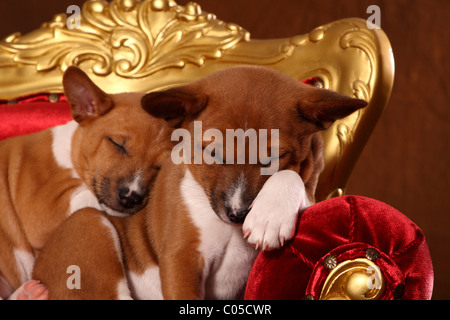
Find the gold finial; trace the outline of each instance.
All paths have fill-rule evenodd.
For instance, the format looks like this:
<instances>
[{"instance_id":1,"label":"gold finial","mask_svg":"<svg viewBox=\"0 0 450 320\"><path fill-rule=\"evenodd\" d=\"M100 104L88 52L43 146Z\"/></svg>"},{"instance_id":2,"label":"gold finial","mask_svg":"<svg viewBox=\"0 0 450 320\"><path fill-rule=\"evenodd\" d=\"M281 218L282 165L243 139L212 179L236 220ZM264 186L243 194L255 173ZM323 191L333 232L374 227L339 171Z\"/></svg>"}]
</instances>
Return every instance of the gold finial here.
<instances>
[{"instance_id":1,"label":"gold finial","mask_svg":"<svg viewBox=\"0 0 450 320\"><path fill-rule=\"evenodd\" d=\"M381 298L384 292L385 286L385 282L379 267L371 261L367 259L360 258L358 259L345 261L337 265L330 273L324 283L320 297L321 300L375 300Z\"/></svg>"}]
</instances>

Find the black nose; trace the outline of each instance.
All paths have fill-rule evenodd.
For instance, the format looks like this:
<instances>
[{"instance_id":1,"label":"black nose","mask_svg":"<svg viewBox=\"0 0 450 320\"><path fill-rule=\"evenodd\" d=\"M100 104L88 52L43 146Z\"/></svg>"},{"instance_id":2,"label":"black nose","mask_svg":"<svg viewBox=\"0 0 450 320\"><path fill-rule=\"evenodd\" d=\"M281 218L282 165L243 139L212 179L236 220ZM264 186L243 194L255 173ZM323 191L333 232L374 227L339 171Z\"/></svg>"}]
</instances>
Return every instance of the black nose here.
<instances>
[{"instance_id":1,"label":"black nose","mask_svg":"<svg viewBox=\"0 0 450 320\"><path fill-rule=\"evenodd\" d=\"M143 200L144 200L144 196L140 194L135 191L132 191L128 188L120 188L118 191L118 197L120 205L125 209L131 209L142 204Z\"/></svg>"},{"instance_id":2,"label":"black nose","mask_svg":"<svg viewBox=\"0 0 450 320\"><path fill-rule=\"evenodd\" d=\"M249 211L249 209L247 208L243 208L236 210L232 210L231 208L227 208L227 215L231 222L238 224L239 224L243 223Z\"/></svg>"}]
</instances>

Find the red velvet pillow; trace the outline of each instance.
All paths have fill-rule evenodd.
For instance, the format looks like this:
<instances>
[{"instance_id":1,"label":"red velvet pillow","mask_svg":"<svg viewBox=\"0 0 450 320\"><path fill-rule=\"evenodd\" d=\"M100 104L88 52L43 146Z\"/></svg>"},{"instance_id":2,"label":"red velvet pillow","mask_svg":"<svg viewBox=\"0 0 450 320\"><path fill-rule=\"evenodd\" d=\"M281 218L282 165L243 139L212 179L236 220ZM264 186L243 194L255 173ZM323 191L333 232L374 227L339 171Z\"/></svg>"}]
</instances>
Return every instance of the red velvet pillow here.
<instances>
[{"instance_id":1,"label":"red velvet pillow","mask_svg":"<svg viewBox=\"0 0 450 320\"><path fill-rule=\"evenodd\" d=\"M299 219L296 235L292 242L282 249L271 252L260 252L254 264L247 285L245 299L318 299L325 281L330 271L324 264L325 259L333 256L337 265L344 261L360 258L365 258L369 249L377 255L373 262L379 267L386 282L386 288L380 299L431 299L433 284L433 268L428 248L423 233L411 220L394 208L379 201L359 196L342 196L317 203L303 212Z\"/></svg>"},{"instance_id":2,"label":"red velvet pillow","mask_svg":"<svg viewBox=\"0 0 450 320\"><path fill-rule=\"evenodd\" d=\"M20 98L12 101L0 101L0 140L10 137L37 132L57 125L63 124L71 120L70 106L65 97L60 94L39 94ZM50 99L59 101L57 102L50 102Z\"/></svg>"}]
</instances>

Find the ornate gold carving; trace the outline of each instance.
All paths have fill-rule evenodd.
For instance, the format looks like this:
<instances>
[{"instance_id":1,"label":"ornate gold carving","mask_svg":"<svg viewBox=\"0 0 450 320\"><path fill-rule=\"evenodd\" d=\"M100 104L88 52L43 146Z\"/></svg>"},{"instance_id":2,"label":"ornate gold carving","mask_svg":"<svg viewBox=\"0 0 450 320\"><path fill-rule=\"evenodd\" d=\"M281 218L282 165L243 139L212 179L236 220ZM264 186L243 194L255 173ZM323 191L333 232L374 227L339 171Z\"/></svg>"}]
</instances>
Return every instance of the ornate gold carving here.
<instances>
[{"instance_id":1,"label":"ornate gold carving","mask_svg":"<svg viewBox=\"0 0 450 320\"><path fill-rule=\"evenodd\" d=\"M352 131L346 123L339 123L336 127L336 134L339 141L339 148L338 159L340 159L348 146L351 145L352 141Z\"/></svg>"},{"instance_id":2,"label":"ornate gold carving","mask_svg":"<svg viewBox=\"0 0 450 320\"><path fill-rule=\"evenodd\" d=\"M369 83L364 83L363 81L359 80L355 80L352 85L354 94L355 97L361 99L368 101L370 100L370 88L368 84Z\"/></svg>"},{"instance_id":3,"label":"ornate gold carving","mask_svg":"<svg viewBox=\"0 0 450 320\"><path fill-rule=\"evenodd\" d=\"M114 0L110 2L99 0L88 0L82 8L80 28L71 30L66 27L66 14L59 14L39 29L25 35L14 33L0 42L0 99L8 99L44 91L62 92L61 76L64 70L70 65L79 65L104 90L110 93L128 91L148 91L166 88L192 81L220 69L239 64L255 64L268 66L300 80L312 77L319 77L324 88L370 101L368 107L336 123L323 133L325 144L325 168L320 178L316 195L318 200L343 194L348 178L357 158L387 102L392 87L394 68L391 48L388 39L381 30L369 30L363 19L345 19L318 27L306 34L281 39L259 40L250 39L249 33L238 25L221 21L213 14L205 12L194 2L181 7L172 0Z\"/></svg>"},{"instance_id":4,"label":"ornate gold carving","mask_svg":"<svg viewBox=\"0 0 450 320\"><path fill-rule=\"evenodd\" d=\"M369 29L360 27L355 25L355 28L349 30L343 34L340 39L340 46L345 49L352 47L363 51L367 56L369 60L369 70L368 79L370 79L373 71L376 66L376 54L377 50L376 45L375 33L371 32Z\"/></svg>"},{"instance_id":5,"label":"ornate gold carving","mask_svg":"<svg viewBox=\"0 0 450 320\"><path fill-rule=\"evenodd\" d=\"M385 280L378 266L368 259L361 258L359 259L345 261L337 265L329 274L324 283L320 297L321 300L377 300L383 295L385 288Z\"/></svg>"},{"instance_id":6,"label":"ornate gold carving","mask_svg":"<svg viewBox=\"0 0 450 320\"><path fill-rule=\"evenodd\" d=\"M178 6L173 2L160 0L140 2L133 0L108 2L100 0L86 2L82 10L81 28L69 30L66 25L66 15L62 14L56 15L50 23L46 23L31 39L17 34L9 37L0 45L0 49L11 54L13 61L24 64L35 65L37 71L46 71L58 67L63 71L70 65L79 65L83 62L90 60L93 74L105 76L113 72L122 77L129 78L140 78L149 76L163 69L173 67L183 67L187 62L199 66L204 64L205 59L216 59L222 57L222 51L249 37L249 33L237 25L220 21L214 15L202 12L199 5L190 2L186 7ZM0 68L6 64L0 64Z\"/></svg>"},{"instance_id":7,"label":"ornate gold carving","mask_svg":"<svg viewBox=\"0 0 450 320\"><path fill-rule=\"evenodd\" d=\"M317 42L323 39L325 32L323 27L319 27L313 30L309 33L309 40L312 42Z\"/></svg>"}]
</instances>

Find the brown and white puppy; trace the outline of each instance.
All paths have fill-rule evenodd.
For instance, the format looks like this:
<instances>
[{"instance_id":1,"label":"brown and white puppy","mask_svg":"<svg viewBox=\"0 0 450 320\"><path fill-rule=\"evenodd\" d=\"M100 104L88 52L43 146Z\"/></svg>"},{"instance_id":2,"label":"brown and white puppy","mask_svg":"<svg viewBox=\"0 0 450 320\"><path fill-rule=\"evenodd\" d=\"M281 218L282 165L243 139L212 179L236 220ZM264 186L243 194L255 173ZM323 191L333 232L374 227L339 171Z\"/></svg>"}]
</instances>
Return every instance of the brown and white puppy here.
<instances>
[{"instance_id":1,"label":"brown and white puppy","mask_svg":"<svg viewBox=\"0 0 450 320\"><path fill-rule=\"evenodd\" d=\"M51 299L233 299L242 297L248 275L257 252L254 248L275 249L293 237L298 213L312 203L319 174L323 167L322 144L319 131L328 127L337 119L344 117L365 106L367 102L346 97L333 92L308 86L266 67L231 67L213 74L188 85L146 95L142 100L143 108L154 116L165 119L168 123L177 128L171 136L178 143L163 165L156 179L147 208L127 219L118 219L92 209L83 209L71 216L57 231L42 251L34 270L34 277L48 286ZM257 149L249 142L241 149L232 143L239 129L244 132L244 141L251 141L252 129L257 133ZM274 175L261 174L271 168L277 169ZM67 274L68 267L77 271L77 275ZM77 278L78 286L68 283ZM256 163L253 153L259 149Z\"/></svg>"},{"instance_id":2,"label":"brown and white puppy","mask_svg":"<svg viewBox=\"0 0 450 320\"><path fill-rule=\"evenodd\" d=\"M170 151L168 143L170 131L163 120L154 118L141 108L140 101L144 94L138 93L105 94L78 68L70 66L63 76L64 91L71 105L71 110L74 120L64 125L33 134L7 139L0 143L0 298L21 298L23 290L32 292L37 286L36 281L10 295L30 278L36 255L52 233L69 215L81 208L93 207L118 216L127 216L135 213L144 207L148 200L149 189L164 156L164 146Z\"/></svg>"}]
</instances>

